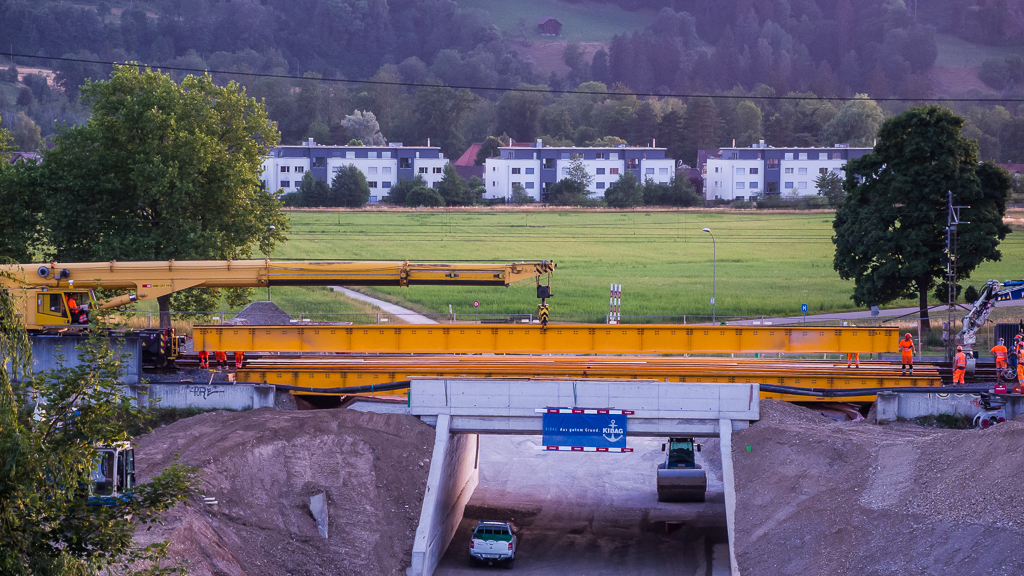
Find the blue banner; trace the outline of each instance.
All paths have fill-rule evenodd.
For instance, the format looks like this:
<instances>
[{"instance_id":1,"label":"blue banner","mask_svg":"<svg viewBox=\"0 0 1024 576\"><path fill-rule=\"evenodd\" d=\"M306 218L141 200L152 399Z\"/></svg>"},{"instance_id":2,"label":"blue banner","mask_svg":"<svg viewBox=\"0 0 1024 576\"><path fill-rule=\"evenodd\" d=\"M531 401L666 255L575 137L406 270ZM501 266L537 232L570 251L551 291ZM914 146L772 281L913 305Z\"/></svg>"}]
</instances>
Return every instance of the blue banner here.
<instances>
[{"instance_id":1,"label":"blue banner","mask_svg":"<svg viewBox=\"0 0 1024 576\"><path fill-rule=\"evenodd\" d=\"M543 413L543 438L542 442L544 446L568 446L618 448L626 448L627 418L626 414L583 414L561 413Z\"/></svg>"}]
</instances>

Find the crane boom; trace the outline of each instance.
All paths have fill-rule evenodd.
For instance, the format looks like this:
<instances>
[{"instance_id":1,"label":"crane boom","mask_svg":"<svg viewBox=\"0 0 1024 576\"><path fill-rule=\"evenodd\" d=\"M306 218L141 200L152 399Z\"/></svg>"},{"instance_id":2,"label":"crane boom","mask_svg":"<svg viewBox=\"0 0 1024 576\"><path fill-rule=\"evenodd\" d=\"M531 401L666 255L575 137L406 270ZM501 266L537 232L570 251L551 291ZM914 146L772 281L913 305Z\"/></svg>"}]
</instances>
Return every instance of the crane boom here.
<instances>
[{"instance_id":1,"label":"crane boom","mask_svg":"<svg viewBox=\"0 0 1024 576\"><path fill-rule=\"evenodd\" d=\"M89 291L100 288L108 289L135 290L132 294L117 297L105 302L92 302L95 308L112 308L140 300L149 300L188 288L226 288L292 286L404 286L427 285L468 286L506 286L517 281L553 273L556 264L548 261L502 263L412 263L408 261L274 261L266 260L240 260L105 262L30 264L0 266L0 288L12 290L25 301L23 320L28 328L69 322L60 322L62 302L66 302L66 294L85 293L87 297L78 296L76 301L92 301ZM52 299L60 294L61 300Z\"/></svg>"}]
</instances>

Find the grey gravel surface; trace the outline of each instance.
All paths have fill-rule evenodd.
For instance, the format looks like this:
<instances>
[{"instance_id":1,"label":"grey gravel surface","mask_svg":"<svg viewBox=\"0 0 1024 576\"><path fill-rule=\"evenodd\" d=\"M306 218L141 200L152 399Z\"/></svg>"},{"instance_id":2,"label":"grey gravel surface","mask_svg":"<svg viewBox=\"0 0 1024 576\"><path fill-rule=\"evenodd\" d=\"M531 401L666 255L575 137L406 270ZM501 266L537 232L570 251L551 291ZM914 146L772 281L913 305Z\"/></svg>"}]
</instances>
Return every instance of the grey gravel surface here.
<instances>
[{"instance_id":1,"label":"grey gravel surface","mask_svg":"<svg viewBox=\"0 0 1024 576\"><path fill-rule=\"evenodd\" d=\"M292 317L286 313L271 301L256 301L249 304L235 316L231 319L222 323L229 325L287 325L291 323Z\"/></svg>"}]
</instances>

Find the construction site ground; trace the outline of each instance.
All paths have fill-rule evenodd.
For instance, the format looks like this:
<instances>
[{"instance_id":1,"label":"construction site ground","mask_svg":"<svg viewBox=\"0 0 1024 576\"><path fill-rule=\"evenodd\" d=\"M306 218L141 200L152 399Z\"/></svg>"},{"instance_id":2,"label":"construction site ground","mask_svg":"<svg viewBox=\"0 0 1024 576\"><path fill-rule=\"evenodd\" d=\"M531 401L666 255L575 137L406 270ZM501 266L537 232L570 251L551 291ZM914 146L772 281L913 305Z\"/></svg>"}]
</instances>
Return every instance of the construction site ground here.
<instances>
[{"instance_id":1,"label":"construction site ground","mask_svg":"<svg viewBox=\"0 0 1024 576\"><path fill-rule=\"evenodd\" d=\"M202 494L168 512L164 526L136 533L140 543L170 540L170 558L188 561L190 576L400 575L408 567L434 440L434 429L411 416L369 413L348 410L290 411L263 409L238 413L216 412L181 420L137 439L136 457L140 480L145 480L180 456L181 463L199 468L203 475ZM309 508L309 497L324 492L328 500L329 539L321 538ZM217 505L204 505L202 496L216 499Z\"/></svg>"},{"instance_id":2,"label":"construction site ground","mask_svg":"<svg viewBox=\"0 0 1024 576\"><path fill-rule=\"evenodd\" d=\"M1021 473L1024 468L1024 421L1012 421L987 430L929 429L906 423L836 422L808 408L767 400L761 402L761 422L735 434L733 456L737 481L736 548L744 576L801 574L1024 575ZM265 409L238 413L211 413L182 420L136 439L140 478L144 480L180 455L180 460L204 472L202 496L216 498L217 505L205 505L200 496L168 513L165 526L137 534L142 543L169 539L172 558L188 561L192 575L402 574L408 565L433 443L433 429L410 416L366 413L346 409L295 411ZM469 574L468 533L475 519L512 519L520 528L520 548L514 571L529 574L724 574L724 518L718 440L704 438L700 461L708 471L711 490L706 504L658 504L655 489L655 467L662 457L659 439L631 438L634 454L547 454L535 452L536 437L484 436L481 443L481 481L436 574ZM308 507L310 495L326 492L329 505L329 540L320 536Z\"/></svg>"}]
</instances>

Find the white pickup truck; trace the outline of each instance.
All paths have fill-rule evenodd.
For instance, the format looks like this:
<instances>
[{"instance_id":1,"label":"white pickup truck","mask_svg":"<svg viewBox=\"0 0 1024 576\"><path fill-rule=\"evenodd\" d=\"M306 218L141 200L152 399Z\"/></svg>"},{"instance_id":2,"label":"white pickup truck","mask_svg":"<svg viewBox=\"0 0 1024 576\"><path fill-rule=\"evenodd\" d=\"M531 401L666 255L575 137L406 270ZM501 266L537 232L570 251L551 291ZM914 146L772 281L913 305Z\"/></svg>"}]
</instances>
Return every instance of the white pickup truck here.
<instances>
[{"instance_id":1,"label":"white pickup truck","mask_svg":"<svg viewBox=\"0 0 1024 576\"><path fill-rule=\"evenodd\" d=\"M470 560L473 565L484 563L491 565L497 562L504 562L506 568L512 569L517 545L516 529L509 522L501 521L482 520L477 525L471 538L470 547Z\"/></svg>"}]
</instances>

